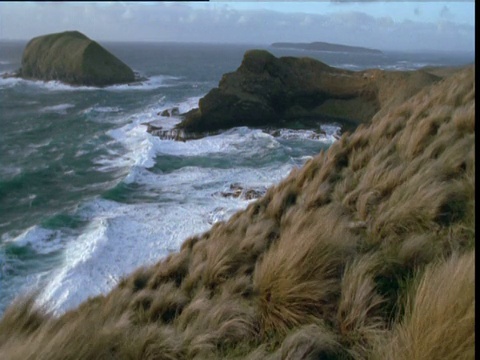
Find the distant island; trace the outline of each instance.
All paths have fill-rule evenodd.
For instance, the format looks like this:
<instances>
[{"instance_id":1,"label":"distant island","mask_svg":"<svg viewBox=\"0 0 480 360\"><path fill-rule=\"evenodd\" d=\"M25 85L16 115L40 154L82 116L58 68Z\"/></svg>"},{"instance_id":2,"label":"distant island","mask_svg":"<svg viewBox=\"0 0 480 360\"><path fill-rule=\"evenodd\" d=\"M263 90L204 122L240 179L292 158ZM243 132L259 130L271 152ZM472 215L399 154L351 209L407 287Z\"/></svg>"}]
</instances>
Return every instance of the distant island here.
<instances>
[{"instance_id":1,"label":"distant island","mask_svg":"<svg viewBox=\"0 0 480 360\"><path fill-rule=\"evenodd\" d=\"M279 42L271 44L271 46L276 48L291 49L307 50L318 51L341 52L359 53L374 54L383 54L380 50L361 47L343 45L339 44L335 44L324 42L300 43Z\"/></svg>"}]
</instances>

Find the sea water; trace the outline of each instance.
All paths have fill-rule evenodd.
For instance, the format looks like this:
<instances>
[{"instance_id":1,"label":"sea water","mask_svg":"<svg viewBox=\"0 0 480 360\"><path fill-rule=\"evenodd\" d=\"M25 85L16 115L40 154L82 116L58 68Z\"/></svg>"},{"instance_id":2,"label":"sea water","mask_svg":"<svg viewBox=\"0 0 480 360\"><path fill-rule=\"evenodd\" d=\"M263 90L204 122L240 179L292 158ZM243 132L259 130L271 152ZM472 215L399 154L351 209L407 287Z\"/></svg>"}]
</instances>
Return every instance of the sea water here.
<instances>
[{"instance_id":1,"label":"sea water","mask_svg":"<svg viewBox=\"0 0 480 360\"><path fill-rule=\"evenodd\" d=\"M75 87L56 82L30 81L12 78L0 79L0 315L16 296L38 290L38 301L57 313L70 309L88 298L108 291L124 276L140 266L152 264L178 249L187 237L207 231L215 222L227 220L235 211L245 208L252 199L244 196L232 196L232 189L254 190L258 195L288 175L290 171L333 143L339 130L337 124L323 124L319 131L282 129L273 135L258 129L239 127L218 134L184 142L161 139L147 133L145 123L154 122L165 129L172 128L181 120L177 117L161 117L161 111L176 107L183 113L197 106L200 98L218 84L222 74L233 71L239 66L245 51L260 46L214 44L137 43L107 43L103 45L148 80L138 84L109 86L105 88ZM339 54L265 48L278 56L310 56L337 67L354 70L373 68L410 70L429 65L460 65L473 61L472 54L414 54L390 53L379 55ZM19 69L25 42L0 42L0 74Z\"/></svg>"}]
</instances>

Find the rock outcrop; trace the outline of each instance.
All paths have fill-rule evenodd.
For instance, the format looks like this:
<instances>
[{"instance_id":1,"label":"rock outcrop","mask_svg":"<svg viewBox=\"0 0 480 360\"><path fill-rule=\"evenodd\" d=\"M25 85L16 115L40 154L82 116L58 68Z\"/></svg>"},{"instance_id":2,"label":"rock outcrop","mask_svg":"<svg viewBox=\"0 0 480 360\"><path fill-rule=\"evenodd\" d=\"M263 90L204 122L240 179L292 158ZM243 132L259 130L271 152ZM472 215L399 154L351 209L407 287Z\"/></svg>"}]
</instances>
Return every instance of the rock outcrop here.
<instances>
[{"instance_id":1,"label":"rock outcrop","mask_svg":"<svg viewBox=\"0 0 480 360\"><path fill-rule=\"evenodd\" d=\"M252 50L246 52L239 68L234 72L225 74L220 81L218 87L213 89L199 101L199 108L186 113L184 119L178 126L186 131L195 132L211 131L238 126L287 126L293 122L307 125L320 122L336 122L349 129L353 129L360 123L368 122L380 111L386 112L390 106L402 103L425 86L437 81L440 77L420 70L404 72L383 71L376 69L357 72L334 68L314 59L287 57L277 58L265 50Z\"/></svg>"},{"instance_id":2,"label":"rock outcrop","mask_svg":"<svg viewBox=\"0 0 480 360\"><path fill-rule=\"evenodd\" d=\"M102 86L124 83L129 83L135 81L135 76L133 70L101 46L78 31L67 31L60 33L51 34L33 38L27 45L23 53L21 68L18 73L21 78L44 80L56 80L75 85Z\"/></svg>"}]
</instances>

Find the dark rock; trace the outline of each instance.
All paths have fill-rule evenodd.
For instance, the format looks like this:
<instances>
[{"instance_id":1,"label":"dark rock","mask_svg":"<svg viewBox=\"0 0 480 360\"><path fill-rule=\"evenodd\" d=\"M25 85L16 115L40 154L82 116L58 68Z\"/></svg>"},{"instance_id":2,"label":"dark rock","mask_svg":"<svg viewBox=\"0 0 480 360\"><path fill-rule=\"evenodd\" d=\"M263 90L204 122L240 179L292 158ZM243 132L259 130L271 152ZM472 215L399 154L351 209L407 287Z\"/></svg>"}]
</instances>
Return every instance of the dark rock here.
<instances>
[{"instance_id":1,"label":"dark rock","mask_svg":"<svg viewBox=\"0 0 480 360\"><path fill-rule=\"evenodd\" d=\"M179 109L178 107L174 107L170 109L166 109L161 112L156 115L159 115L165 117L177 116L180 115Z\"/></svg>"},{"instance_id":2,"label":"dark rock","mask_svg":"<svg viewBox=\"0 0 480 360\"><path fill-rule=\"evenodd\" d=\"M163 129L163 127L150 123L141 124L147 126L147 132L153 135L158 137L163 140L172 140L186 142L184 141L198 139L208 135L212 135L215 133L209 133L201 134L193 132L189 132L182 129Z\"/></svg>"},{"instance_id":3,"label":"dark rock","mask_svg":"<svg viewBox=\"0 0 480 360\"><path fill-rule=\"evenodd\" d=\"M14 72L8 73L7 72L2 74L2 79L14 78L18 77L18 73Z\"/></svg>"},{"instance_id":4,"label":"dark rock","mask_svg":"<svg viewBox=\"0 0 480 360\"><path fill-rule=\"evenodd\" d=\"M134 72L124 63L94 41L77 31L64 32L46 35L33 38L27 45L23 53L21 68L18 73L21 78L44 80L56 80L75 85L102 86L125 83L130 83L136 81Z\"/></svg>"},{"instance_id":5,"label":"dark rock","mask_svg":"<svg viewBox=\"0 0 480 360\"><path fill-rule=\"evenodd\" d=\"M228 190L217 193L214 195L219 195L226 198L240 198L246 200L258 199L266 193L266 189L264 188L255 189L253 188L246 189L241 185L237 183L230 184L230 185Z\"/></svg>"},{"instance_id":6,"label":"dark rock","mask_svg":"<svg viewBox=\"0 0 480 360\"><path fill-rule=\"evenodd\" d=\"M386 111L389 106L401 103L424 87L441 78L423 71L391 72L379 70L368 70L357 72L334 68L314 59L287 57L277 58L265 50L251 50L246 52L239 68L234 72L223 75L218 87L213 89L199 101L199 107L184 114L184 120L176 127L192 132L200 132L231 128L237 126L245 126L262 127L267 126L286 127L285 124L297 121L308 123L335 122L347 130L353 130L359 123L368 122L381 110Z\"/></svg>"}]
</instances>

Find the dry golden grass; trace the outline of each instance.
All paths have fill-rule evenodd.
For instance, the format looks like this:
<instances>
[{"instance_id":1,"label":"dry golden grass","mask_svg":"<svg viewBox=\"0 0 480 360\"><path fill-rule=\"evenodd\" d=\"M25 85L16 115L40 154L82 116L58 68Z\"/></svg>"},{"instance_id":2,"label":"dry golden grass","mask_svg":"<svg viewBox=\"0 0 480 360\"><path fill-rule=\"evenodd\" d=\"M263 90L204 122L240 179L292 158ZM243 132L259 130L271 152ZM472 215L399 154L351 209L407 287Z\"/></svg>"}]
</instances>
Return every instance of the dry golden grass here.
<instances>
[{"instance_id":1,"label":"dry golden grass","mask_svg":"<svg viewBox=\"0 0 480 360\"><path fill-rule=\"evenodd\" d=\"M387 342L379 346L374 355L379 359L407 359L411 360L420 359L473 359L475 347L475 261L474 252L472 251L461 256L455 254L441 264L432 264L427 267L415 290L409 297L407 301L407 309L402 321L395 325Z\"/></svg>"},{"instance_id":2,"label":"dry golden grass","mask_svg":"<svg viewBox=\"0 0 480 360\"><path fill-rule=\"evenodd\" d=\"M11 304L0 321L0 359L332 359L474 359L475 157L475 67L470 66L421 91L409 100L383 98L386 105L372 120L371 125L361 125L353 134L344 134L340 140L298 169L256 201L224 223L217 223L206 233L187 239L178 252L147 268L141 268L121 281L110 293L90 299L77 308L57 317L35 307L33 297Z\"/></svg>"},{"instance_id":3,"label":"dry golden grass","mask_svg":"<svg viewBox=\"0 0 480 360\"><path fill-rule=\"evenodd\" d=\"M356 358L366 357L375 343L378 337L385 336L387 327L387 323L382 315L382 304L386 301L383 297L379 295L375 287L375 282L373 276L377 267L381 266L382 260L378 254L368 254L357 258L348 264L343 275L341 286L342 292L340 300L338 304L337 316L338 326L343 342L349 345L350 351Z\"/></svg>"},{"instance_id":4,"label":"dry golden grass","mask_svg":"<svg viewBox=\"0 0 480 360\"><path fill-rule=\"evenodd\" d=\"M347 258L352 255L356 242L354 236L345 232L346 223L336 209L324 208L309 216L290 214L292 226L288 226L278 241L264 256L261 262L257 265L253 279L254 290L258 295L257 299L259 311L261 315L261 332L275 332L286 333L289 329L303 324L314 323L316 319L327 318L331 317L334 310L331 305L336 302L340 291L339 285L342 268ZM316 220L322 218L322 223Z\"/></svg>"}]
</instances>

